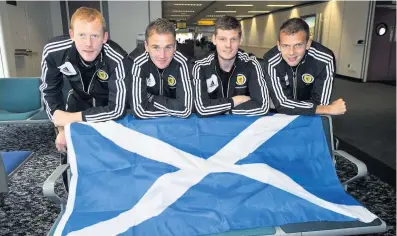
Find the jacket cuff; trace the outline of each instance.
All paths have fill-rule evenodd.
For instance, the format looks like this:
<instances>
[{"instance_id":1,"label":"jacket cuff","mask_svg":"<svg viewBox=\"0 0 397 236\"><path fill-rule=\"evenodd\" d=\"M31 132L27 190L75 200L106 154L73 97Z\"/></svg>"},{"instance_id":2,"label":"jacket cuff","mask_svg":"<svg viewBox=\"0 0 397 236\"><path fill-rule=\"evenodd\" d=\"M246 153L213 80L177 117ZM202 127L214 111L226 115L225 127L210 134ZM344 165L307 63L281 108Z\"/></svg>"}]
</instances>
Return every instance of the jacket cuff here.
<instances>
[{"instance_id":1,"label":"jacket cuff","mask_svg":"<svg viewBox=\"0 0 397 236\"><path fill-rule=\"evenodd\" d=\"M234 107L234 102L232 98L229 98L228 100L231 104L231 109L235 108Z\"/></svg>"},{"instance_id":2,"label":"jacket cuff","mask_svg":"<svg viewBox=\"0 0 397 236\"><path fill-rule=\"evenodd\" d=\"M88 121L86 119L86 111L82 111L82 121L84 122Z\"/></svg>"},{"instance_id":3,"label":"jacket cuff","mask_svg":"<svg viewBox=\"0 0 397 236\"><path fill-rule=\"evenodd\" d=\"M317 104L313 104L313 107L311 109L309 114L311 115L315 115L316 114L316 110L318 105Z\"/></svg>"}]
</instances>

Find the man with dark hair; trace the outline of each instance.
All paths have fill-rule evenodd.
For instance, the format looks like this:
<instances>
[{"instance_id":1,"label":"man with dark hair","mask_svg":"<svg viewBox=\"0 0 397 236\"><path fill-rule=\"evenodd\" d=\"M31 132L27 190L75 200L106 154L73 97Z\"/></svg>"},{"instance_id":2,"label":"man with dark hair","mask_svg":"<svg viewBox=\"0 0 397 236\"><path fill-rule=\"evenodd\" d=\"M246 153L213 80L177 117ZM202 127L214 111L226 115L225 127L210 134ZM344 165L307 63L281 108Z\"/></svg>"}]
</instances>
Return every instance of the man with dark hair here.
<instances>
[{"instance_id":1,"label":"man with dark hair","mask_svg":"<svg viewBox=\"0 0 397 236\"><path fill-rule=\"evenodd\" d=\"M128 99L129 107L128 112L141 119L153 118L167 116L173 116L185 118L191 114L193 101L193 94L191 84L187 58L176 50L176 34L174 24L165 19L159 18L148 25L146 29L144 47L138 46L134 51L129 54L126 67L128 67L127 84L129 90L128 95Z\"/></svg>"},{"instance_id":2,"label":"man with dark hair","mask_svg":"<svg viewBox=\"0 0 397 236\"><path fill-rule=\"evenodd\" d=\"M340 98L329 105L334 80L335 70L335 58L333 52L324 46L310 39L310 33L308 24L303 20L299 18L292 18L283 23L280 29L277 45L264 55L264 69L266 82L269 88L271 98L278 112L293 115L307 115L322 114L337 115L344 114L346 110L345 102Z\"/></svg>"},{"instance_id":3,"label":"man with dark hair","mask_svg":"<svg viewBox=\"0 0 397 236\"><path fill-rule=\"evenodd\" d=\"M195 90L195 107L199 116L211 116L228 113L251 116L258 115L263 115L267 113L269 108L268 96L268 92L264 78L263 72L257 59L239 50L239 46L241 42L241 27L240 23L235 17L229 16L225 16L218 19L215 25L215 31L212 37L212 41L216 47L216 51L203 59L196 61L192 71Z\"/></svg>"}]
</instances>

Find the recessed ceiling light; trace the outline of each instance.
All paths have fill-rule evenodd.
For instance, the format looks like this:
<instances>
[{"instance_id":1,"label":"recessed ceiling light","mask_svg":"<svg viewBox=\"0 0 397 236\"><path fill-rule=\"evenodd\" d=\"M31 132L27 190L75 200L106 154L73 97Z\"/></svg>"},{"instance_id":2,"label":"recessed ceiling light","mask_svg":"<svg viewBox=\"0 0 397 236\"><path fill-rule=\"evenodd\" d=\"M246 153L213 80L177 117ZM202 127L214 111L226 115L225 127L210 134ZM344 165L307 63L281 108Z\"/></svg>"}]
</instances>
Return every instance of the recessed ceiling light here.
<instances>
[{"instance_id":1,"label":"recessed ceiling light","mask_svg":"<svg viewBox=\"0 0 397 236\"><path fill-rule=\"evenodd\" d=\"M253 17L255 15L238 15L235 17Z\"/></svg>"},{"instance_id":2,"label":"recessed ceiling light","mask_svg":"<svg viewBox=\"0 0 397 236\"><path fill-rule=\"evenodd\" d=\"M250 4L228 4L224 6L235 7L240 7L238 6L243 7L251 7L254 5Z\"/></svg>"},{"instance_id":3,"label":"recessed ceiling light","mask_svg":"<svg viewBox=\"0 0 397 236\"><path fill-rule=\"evenodd\" d=\"M222 17L226 15L224 15L206 15L206 17Z\"/></svg>"},{"instance_id":4,"label":"recessed ceiling light","mask_svg":"<svg viewBox=\"0 0 397 236\"><path fill-rule=\"evenodd\" d=\"M180 13L186 12L189 13L193 13L196 11L188 10L174 10L171 12Z\"/></svg>"},{"instance_id":5,"label":"recessed ceiling light","mask_svg":"<svg viewBox=\"0 0 397 236\"><path fill-rule=\"evenodd\" d=\"M269 7L291 7L295 5L285 5L279 4L281 5L266 5Z\"/></svg>"},{"instance_id":6,"label":"recessed ceiling light","mask_svg":"<svg viewBox=\"0 0 397 236\"><path fill-rule=\"evenodd\" d=\"M248 13L267 13L271 11L258 11L254 10L252 11L248 11Z\"/></svg>"},{"instance_id":7,"label":"recessed ceiling light","mask_svg":"<svg viewBox=\"0 0 397 236\"><path fill-rule=\"evenodd\" d=\"M202 4L183 4L182 4L177 3L173 5L177 6L202 6Z\"/></svg>"},{"instance_id":8,"label":"recessed ceiling light","mask_svg":"<svg viewBox=\"0 0 397 236\"><path fill-rule=\"evenodd\" d=\"M172 17L188 17L191 15L169 15Z\"/></svg>"},{"instance_id":9,"label":"recessed ceiling light","mask_svg":"<svg viewBox=\"0 0 397 236\"><path fill-rule=\"evenodd\" d=\"M235 13L238 11L226 11L218 10L220 11L216 11L214 12L221 13Z\"/></svg>"}]
</instances>

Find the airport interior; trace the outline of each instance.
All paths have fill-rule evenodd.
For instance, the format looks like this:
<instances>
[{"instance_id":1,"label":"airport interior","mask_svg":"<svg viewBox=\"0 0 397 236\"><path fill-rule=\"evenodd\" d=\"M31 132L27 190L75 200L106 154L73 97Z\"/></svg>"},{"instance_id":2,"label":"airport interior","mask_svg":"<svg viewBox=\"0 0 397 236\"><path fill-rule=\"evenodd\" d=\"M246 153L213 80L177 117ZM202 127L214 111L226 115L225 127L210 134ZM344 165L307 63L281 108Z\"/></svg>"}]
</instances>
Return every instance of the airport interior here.
<instances>
[{"instance_id":1,"label":"airport interior","mask_svg":"<svg viewBox=\"0 0 397 236\"><path fill-rule=\"evenodd\" d=\"M67 190L61 177L55 180L55 192L62 200L48 196L47 182L59 171L70 172L60 161L63 154L56 149L57 130L47 114L48 108L40 90L48 69L44 59L51 50L50 40L59 35L69 35L73 13L81 7L95 8L104 16L108 37L129 54L136 48L146 45L145 30L149 23L159 18L164 18L173 23L176 29L176 49L187 58L204 63L207 56L218 51L213 41L216 21L225 16L234 16L241 25L241 41L239 49L248 60L256 61L264 68L264 55L277 45L281 24L291 18L302 18L310 28L310 39L333 51L335 68L330 102L343 98L347 111L341 115L332 115L331 131L325 134L334 149L348 153L346 158L334 157L334 169L340 185L360 172L359 168L366 173L352 182L342 191L378 218L371 222L342 222L343 217L339 216L339 223L326 221L309 226L292 224L263 228L254 224L251 228L258 228L257 232L239 225L225 216L215 214L214 218L230 226L227 230L209 227L202 231L199 217L214 214L202 211L198 216L188 215L198 221L196 230L192 224L186 234L170 218L173 214L170 209L157 216L161 222L156 225L155 217L126 230L123 235L306 235L396 235L396 1L172 1L0 1L0 235L64 235L81 228L79 221L95 222L82 216L70 220L63 215L72 214L73 200L79 197L74 189ZM68 235L109 235L105 233L93 234L76 231ZM16 109L17 103L32 109L23 113ZM356 167L349 158L358 159L361 167ZM348 201L334 200L347 208ZM72 186L76 187L75 179L68 174ZM16 156L13 161L7 161L8 154ZM153 229L157 234L144 231L145 227ZM297 212L306 210L291 206ZM187 192L183 199L193 197ZM179 205L175 204L172 210L176 212ZM327 217L332 213L323 213ZM175 212L175 217L182 217ZM71 152L68 148L68 159ZM147 122L155 122L157 118ZM10 162L13 166L7 167Z\"/></svg>"}]
</instances>

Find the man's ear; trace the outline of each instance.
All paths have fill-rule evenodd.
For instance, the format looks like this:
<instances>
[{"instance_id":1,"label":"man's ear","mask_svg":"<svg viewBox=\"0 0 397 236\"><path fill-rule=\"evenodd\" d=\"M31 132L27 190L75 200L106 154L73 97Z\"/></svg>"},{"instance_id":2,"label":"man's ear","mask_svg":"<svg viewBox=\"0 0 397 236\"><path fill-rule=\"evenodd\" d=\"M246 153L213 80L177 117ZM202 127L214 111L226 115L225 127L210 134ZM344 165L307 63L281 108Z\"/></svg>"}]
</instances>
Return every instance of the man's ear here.
<instances>
[{"instance_id":1,"label":"man's ear","mask_svg":"<svg viewBox=\"0 0 397 236\"><path fill-rule=\"evenodd\" d=\"M69 29L69 35L72 40L73 42L74 40L74 33L72 29Z\"/></svg>"},{"instance_id":2,"label":"man's ear","mask_svg":"<svg viewBox=\"0 0 397 236\"><path fill-rule=\"evenodd\" d=\"M149 52L148 48L148 44L146 40L145 39L144 44L146 52Z\"/></svg>"},{"instance_id":3,"label":"man's ear","mask_svg":"<svg viewBox=\"0 0 397 236\"><path fill-rule=\"evenodd\" d=\"M215 46L216 44L215 40L216 38L215 34L214 33L212 36L212 42Z\"/></svg>"},{"instance_id":4,"label":"man's ear","mask_svg":"<svg viewBox=\"0 0 397 236\"><path fill-rule=\"evenodd\" d=\"M309 39L306 46L306 50L309 50L311 46L312 40L313 39Z\"/></svg>"},{"instance_id":5,"label":"man's ear","mask_svg":"<svg viewBox=\"0 0 397 236\"><path fill-rule=\"evenodd\" d=\"M280 47L280 43L278 39L277 42L277 46L279 51L281 51Z\"/></svg>"},{"instance_id":6,"label":"man's ear","mask_svg":"<svg viewBox=\"0 0 397 236\"><path fill-rule=\"evenodd\" d=\"M105 44L108 40L108 32L106 32L104 33L103 44Z\"/></svg>"}]
</instances>

